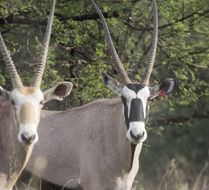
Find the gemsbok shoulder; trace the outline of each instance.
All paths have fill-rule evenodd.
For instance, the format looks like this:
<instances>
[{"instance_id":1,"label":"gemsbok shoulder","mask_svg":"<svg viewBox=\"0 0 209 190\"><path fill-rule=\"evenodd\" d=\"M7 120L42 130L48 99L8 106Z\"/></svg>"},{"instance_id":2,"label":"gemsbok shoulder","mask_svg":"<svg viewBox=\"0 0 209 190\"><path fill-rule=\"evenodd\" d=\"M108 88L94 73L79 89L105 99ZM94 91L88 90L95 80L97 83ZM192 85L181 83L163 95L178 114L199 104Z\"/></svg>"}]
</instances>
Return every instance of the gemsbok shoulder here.
<instances>
[{"instance_id":1,"label":"gemsbok shoulder","mask_svg":"<svg viewBox=\"0 0 209 190\"><path fill-rule=\"evenodd\" d=\"M0 96L1 94L0 103L0 190L12 190L19 176L27 163L34 145L38 140L37 128L39 123L41 110L45 102L53 99L62 100L65 96L69 95L72 88L72 83L68 82L60 82L55 86L43 92L40 89L41 82L45 67L52 28L55 6L55 0L53 0L52 6L48 20L47 27L41 52L40 61L33 80L31 86L24 86L13 62L9 52L5 44L1 32L0 35L0 50L12 83L13 90L11 92L0 87Z\"/></svg>"},{"instance_id":2,"label":"gemsbok shoulder","mask_svg":"<svg viewBox=\"0 0 209 190\"><path fill-rule=\"evenodd\" d=\"M120 76L122 83L120 83L108 75L104 75L104 81L107 86L121 98L105 99L100 99L83 106L60 112L45 112L40 123L41 126L39 130L41 138L34 150L32 158L26 168L30 172L39 176L46 181L73 189L79 188L86 190L130 190L139 168L139 157L142 145L147 137L147 133L145 127L145 123L148 112L148 101L159 96L167 96L173 89L175 81L171 78L167 78L163 80L157 85L150 87L149 82L150 76L153 69L156 53L158 34L158 19L156 1L153 0L153 37L146 69L142 78L141 82L131 82L120 60L115 48L106 22L102 13L93 0L91 1L100 17L104 30L106 39L114 61L114 65L116 70ZM41 157L44 161L44 168L41 172L37 170L37 162ZM50 124L50 128L46 127Z\"/></svg>"}]
</instances>

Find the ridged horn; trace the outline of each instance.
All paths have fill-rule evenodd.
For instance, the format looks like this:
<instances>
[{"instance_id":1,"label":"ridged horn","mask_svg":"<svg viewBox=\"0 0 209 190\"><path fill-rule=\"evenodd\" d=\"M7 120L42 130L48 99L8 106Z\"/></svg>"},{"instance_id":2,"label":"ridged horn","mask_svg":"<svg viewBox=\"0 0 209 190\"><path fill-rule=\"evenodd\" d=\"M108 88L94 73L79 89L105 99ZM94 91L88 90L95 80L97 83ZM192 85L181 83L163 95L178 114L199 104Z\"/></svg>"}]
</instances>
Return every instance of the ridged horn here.
<instances>
[{"instance_id":1,"label":"ridged horn","mask_svg":"<svg viewBox=\"0 0 209 190\"><path fill-rule=\"evenodd\" d=\"M2 35L1 34L0 32L0 50L2 54L3 58L4 62L5 60L6 66L8 71L12 82L13 88L18 88L23 87L23 85L18 73L14 64L11 58L9 51L8 51L3 39Z\"/></svg>"},{"instance_id":2,"label":"ridged horn","mask_svg":"<svg viewBox=\"0 0 209 190\"><path fill-rule=\"evenodd\" d=\"M36 87L40 87L44 71L46 64L47 57L49 45L52 29L52 27L54 15L56 0L53 0L53 1L50 13L48 20L47 26L44 39L42 46L41 56L40 57L40 61L37 67L37 68L34 79L32 83L32 86Z\"/></svg>"},{"instance_id":3,"label":"ridged horn","mask_svg":"<svg viewBox=\"0 0 209 190\"><path fill-rule=\"evenodd\" d=\"M94 1L95 0L91 0L100 18L101 22L103 26L104 31L106 40L108 44L113 60L114 65L116 70L121 78L123 82L123 83L127 84L132 82L131 81L128 76L119 57L116 50L114 46L114 44L112 40L108 26L104 17L101 11L97 5Z\"/></svg>"},{"instance_id":4,"label":"ridged horn","mask_svg":"<svg viewBox=\"0 0 209 190\"><path fill-rule=\"evenodd\" d=\"M150 84L149 83L149 80L152 72L155 60L157 47L158 35L158 16L157 9L156 0L153 0L153 34L151 48L148 55L149 56L148 59L146 68L143 76L142 79L141 83L145 84L146 85Z\"/></svg>"}]
</instances>

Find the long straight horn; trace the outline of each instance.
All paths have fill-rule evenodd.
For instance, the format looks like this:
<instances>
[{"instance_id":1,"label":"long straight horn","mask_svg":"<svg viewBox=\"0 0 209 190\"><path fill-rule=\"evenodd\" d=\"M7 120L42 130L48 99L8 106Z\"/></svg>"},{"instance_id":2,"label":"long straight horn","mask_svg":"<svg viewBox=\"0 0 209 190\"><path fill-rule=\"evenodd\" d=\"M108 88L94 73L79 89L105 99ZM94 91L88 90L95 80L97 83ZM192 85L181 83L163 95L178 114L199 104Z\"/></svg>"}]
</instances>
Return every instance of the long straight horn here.
<instances>
[{"instance_id":1,"label":"long straight horn","mask_svg":"<svg viewBox=\"0 0 209 190\"><path fill-rule=\"evenodd\" d=\"M42 78L46 64L47 57L49 44L52 30L53 19L54 15L56 0L53 0L53 2L50 13L49 17L45 34L44 41L42 47L41 55L40 57L40 61L37 67L37 70L35 74L34 81L32 82L32 86L36 87L40 87L42 79Z\"/></svg>"},{"instance_id":2,"label":"long straight horn","mask_svg":"<svg viewBox=\"0 0 209 190\"><path fill-rule=\"evenodd\" d=\"M113 63L114 63L115 68L119 75L122 79L124 84L131 83L131 81L128 76L119 57L116 50L114 46L114 44L111 37L108 26L103 15L101 11L94 1L95 0L91 0L96 10L99 15L105 33L105 37L109 47L112 57L114 61Z\"/></svg>"},{"instance_id":3,"label":"long straight horn","mask_svg":"<svg viewBox=\"0 0 209 190\"><path fill-rule=\"evenodd\" d=\"M150 84L149 83L150 76L152 72L155 60L156 54L157 45L158 37L158 16L157 9L156 0L153 0L153 24L154 22L153 26L154 30L153 28L153 35L151 48L149 54L148 54L149 56L146 69L145 70L144 77L143 75L142 80L141 82L146 85Z\"/></svg>"},{"instance_id":4,"label":"long straight horn","mask_svg":"<svg viewBox=\"0 0 209 190\"><path fill-rule=\"evenodd\" d=\"M8 51L3 39L2 35L1 34L0 32L0 50L2 54L3 58L4 62L5 60L6 66L7 68L12 82L13 88L18 88L23 87L22 81L21 80L19 76L15 66L11 58L9 51Z\"/></svg>"}]
</instances>

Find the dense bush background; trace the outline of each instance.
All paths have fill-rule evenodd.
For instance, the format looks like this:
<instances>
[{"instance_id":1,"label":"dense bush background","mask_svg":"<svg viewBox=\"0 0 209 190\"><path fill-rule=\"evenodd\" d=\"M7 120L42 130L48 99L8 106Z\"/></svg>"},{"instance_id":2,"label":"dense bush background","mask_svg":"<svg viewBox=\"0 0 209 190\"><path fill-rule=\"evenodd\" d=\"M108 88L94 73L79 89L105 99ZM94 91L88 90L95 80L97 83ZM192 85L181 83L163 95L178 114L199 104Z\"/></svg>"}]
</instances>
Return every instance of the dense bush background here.
<instances>
[{"instance_id":1,"label":"dense bush background","mask_svg":"<svg viewBox=\"0 0 209 190\"><path fill-rule=\"evenodd\" d=\"M166 77L173 77L176 81L176 89L172 96L164 100L159 99L151 103L151 112L148 126L149 136L140 159L141 166L139 179L140 189L156 189L156 184L163 183L163 177L169 169L171 163L182 174L178 174L188 187L194 186L194 181L200 171L208 161L209 135L209 37L209 9L208 0L171 0L167 1L157 0L159 16L159 37L157 55L151 81L152 85ZM111 64L111 59L105 42L102 28L97 15L89 0L58 0L56 7L56 16L54 22L53 31L47 65L42 85L43 89L52 85L58 81L68 80L73 82L74 88L72 93L57 109L64 109L82 105L95 99L115 96L104 86L101 77L101 72L108 72L117 78L117 75ZM51 6L50 1L44 0L0 0L0 29L19 72L25 84L29 84L37 62L39 61L40 45L43 39L48 14ZM123 63L131 79L139 81L144 68L144 61L151 43L152 25L150 5L151 1L145 0L96 0L97 3L103 11L111 31L114 42ZM10 90L11 84L1 57L0 72L0 84ZM203 175L208 176L205 170Z\"/></svg>"}]
</instances>

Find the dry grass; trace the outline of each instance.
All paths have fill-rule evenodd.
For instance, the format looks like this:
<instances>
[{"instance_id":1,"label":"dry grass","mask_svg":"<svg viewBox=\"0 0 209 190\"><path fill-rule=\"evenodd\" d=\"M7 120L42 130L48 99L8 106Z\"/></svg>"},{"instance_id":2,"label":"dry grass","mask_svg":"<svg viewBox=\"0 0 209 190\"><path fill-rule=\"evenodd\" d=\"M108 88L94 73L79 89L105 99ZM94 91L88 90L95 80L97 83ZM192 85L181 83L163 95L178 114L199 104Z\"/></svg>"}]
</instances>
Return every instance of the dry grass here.
<instances>
[{"instance_id":1,"label":"dry grass","mask_svg":"<svg viewBox=\"0 0 209 190\"><path fill-rule=\"evenodd\" d=\"M201 170L197 175L190 173L189 172L179 168L178 167L175 159L172 159L168 165L166 169L166 171L162 177L157 188L155 187L154 187L150 189L143 188L139 188L139 190L208 190L209 188L209 176L208 174L209 170L208 163L205 163L205 164Z\"/></svg>"},{"instance_id":2,"label":"dry grass","mask_svg":"<svg viewBox=\"0 0 209 190\"><path fill-rule=\"evenodd\" d=\"M178 167L175 159L172 159L168 165L165 172L160 181L158 186L154 185L150 185L150 188L146 188L140 185L137 184L139 184L136 180L134 186L131 190L208 190L209 188L209 177L208 172L209 174L209 168L208 163L206 163L197 175L190 173L189 175L188 172L183 170ZM41 189L41 187L34 188L29 185L33 182L33 178L32 177L27 185L21 182L18 186L19 187L15 187L15 190L49 190L47 189ZM63 188L59 189L62 190Z\"/></svg>"}]
</instances>

